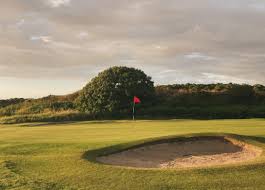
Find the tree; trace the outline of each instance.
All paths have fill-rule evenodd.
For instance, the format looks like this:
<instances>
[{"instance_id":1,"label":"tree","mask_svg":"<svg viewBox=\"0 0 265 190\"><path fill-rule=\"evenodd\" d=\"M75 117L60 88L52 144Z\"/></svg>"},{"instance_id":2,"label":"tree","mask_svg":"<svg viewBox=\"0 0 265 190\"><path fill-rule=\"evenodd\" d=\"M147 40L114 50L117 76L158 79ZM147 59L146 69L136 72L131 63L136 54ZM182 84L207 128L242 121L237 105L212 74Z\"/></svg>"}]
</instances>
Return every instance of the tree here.
<instances>
[{"instance_id":1,"label":"tree","mask_svg":"<svg viewBox=\"0 0 265 190\"><path fill-rule=\"evenodd\" d=\"M139 97L142 101L144 105L150 103L155 95L154 84L148 76L142 71L134 68L122 67L112 67L98 74L98 76L93 79L84 87L76 101L77 106L80 111L89 113L95 116L100 116L113 115L119 113L119 116L130 113L132 104L132 100L134 96Z\"/></svg>"},{"instance_id":2,"label":"tree","mask_svg":"<svg viewBox=\"0 0 265 190\"><path fill-rule=\"evenodd\" d=\"M232 103L247 104L251 103L252 102L254 97L254 93L255 93L252 86L245 84L240 85L236 84L231 84L231 88L228 91L229 95L231 99Z\"/></svg>"}]
</instances>

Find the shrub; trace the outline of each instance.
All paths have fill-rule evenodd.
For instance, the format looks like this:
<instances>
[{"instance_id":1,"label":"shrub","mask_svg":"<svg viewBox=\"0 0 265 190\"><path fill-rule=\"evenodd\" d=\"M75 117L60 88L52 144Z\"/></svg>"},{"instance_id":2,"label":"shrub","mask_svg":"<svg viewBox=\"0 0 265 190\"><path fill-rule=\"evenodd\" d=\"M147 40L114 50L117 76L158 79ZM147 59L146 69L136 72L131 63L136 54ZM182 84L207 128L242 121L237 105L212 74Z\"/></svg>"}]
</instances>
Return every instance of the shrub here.
<instances>
[{"instance_id":1,"label":"shrub","mask_svg":"<svg viewBox=\"0 0 265 190\"><path fill-rule=\"evenodd\" d=\"M85 86L77 100L77 106L80 111L88 113L95 116L103 117L107 117L117 115L129 115L132 105L132 100L134 96L139 96L143 103L142 106L150 104L154 98L154 87L153 83L149 77L142 71L137 69L125 67L113 67L102 72L89 83Z\"/></svg>"}]
</instances>

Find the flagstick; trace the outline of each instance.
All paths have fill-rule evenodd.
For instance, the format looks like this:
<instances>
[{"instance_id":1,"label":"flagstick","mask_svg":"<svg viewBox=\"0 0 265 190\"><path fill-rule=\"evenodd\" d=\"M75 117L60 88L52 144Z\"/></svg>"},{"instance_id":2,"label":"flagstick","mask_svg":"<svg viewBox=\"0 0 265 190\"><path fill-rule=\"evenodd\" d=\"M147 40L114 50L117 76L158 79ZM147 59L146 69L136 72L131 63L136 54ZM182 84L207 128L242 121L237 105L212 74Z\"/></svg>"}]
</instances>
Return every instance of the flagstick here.
<instances>
[{"instance_id":1,"label":"flagstick","mask_svg":"<svg viewBox=\"0 0 265 190\"><path fill-rule=\"evenodd\" d=\"M134 101L133 108L133 122L135 119L135 103Z\"/></svg>"}]
</instances>

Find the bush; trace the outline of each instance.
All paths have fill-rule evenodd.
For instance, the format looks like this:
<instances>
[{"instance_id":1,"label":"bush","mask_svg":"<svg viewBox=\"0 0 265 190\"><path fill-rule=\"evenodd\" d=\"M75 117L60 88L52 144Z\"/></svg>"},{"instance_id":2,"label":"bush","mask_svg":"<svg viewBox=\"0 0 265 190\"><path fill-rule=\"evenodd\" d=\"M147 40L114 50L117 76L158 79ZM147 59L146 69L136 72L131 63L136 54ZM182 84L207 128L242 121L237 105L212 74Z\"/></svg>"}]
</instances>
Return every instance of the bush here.
<instances>
[{"instance_id":1,"label":"bush","mask_svg":"<svg viewBox=\"0 0 265 190\"><path fill-rule=\"evenodd\" d=\"M151 78L146 75L143 71L137 69L125 67L113 67L102 72L89 83L87 84L81 92L76 102L77 106L80 111L88 113L97 117L108 117L117 115L124 116L128 116L131 110L133 97L136 96L140 97L143 103L142 106L146 106L151 103L155 96L154 86Z\"/></svg>"}]
</instances>

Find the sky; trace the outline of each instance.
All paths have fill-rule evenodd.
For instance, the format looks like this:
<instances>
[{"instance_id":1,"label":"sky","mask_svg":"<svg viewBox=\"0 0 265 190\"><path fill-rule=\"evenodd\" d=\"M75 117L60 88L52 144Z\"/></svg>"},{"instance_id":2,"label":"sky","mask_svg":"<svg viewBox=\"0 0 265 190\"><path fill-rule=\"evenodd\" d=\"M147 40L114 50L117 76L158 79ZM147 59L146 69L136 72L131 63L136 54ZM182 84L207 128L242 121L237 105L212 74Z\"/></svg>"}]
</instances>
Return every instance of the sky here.
<instances>
[{"instance_id":1,"label":"sky","mask_svg":"<svg viewBox=\"0 0 265 190\"><path fill-rule=\"evenodd\" d=\"M42 97L52 94L60 95L70 93L80 89L99 72L112 66L122 66L135 67L141 69L151 77L156 85L163 84L186 83L232 83L265 84L265 1L261 0L165 0L48 0L7 0L1 1L0 12L0 99L19 97L30 98Z\"/></svg>"}]
</instances>

